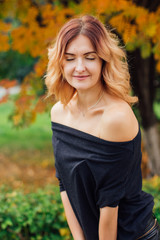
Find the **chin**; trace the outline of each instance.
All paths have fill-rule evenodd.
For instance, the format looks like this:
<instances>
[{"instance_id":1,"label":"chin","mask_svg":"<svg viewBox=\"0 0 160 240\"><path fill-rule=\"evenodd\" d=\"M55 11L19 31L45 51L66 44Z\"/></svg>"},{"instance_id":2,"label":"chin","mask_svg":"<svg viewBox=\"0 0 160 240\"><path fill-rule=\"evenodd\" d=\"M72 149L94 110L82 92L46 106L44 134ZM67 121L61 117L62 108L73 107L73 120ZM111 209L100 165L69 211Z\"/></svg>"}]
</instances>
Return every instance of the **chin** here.
<instances>
[{"instance_id":1,"label":"chin","mask_svg":"<svg viewBox=\"0 0 160 240\"><path fill-rule=\"evenodd\" d=\"M93 86L74 86L74 88L78 91L84 91L88 90Z\"/></svg>"}]
</instances>

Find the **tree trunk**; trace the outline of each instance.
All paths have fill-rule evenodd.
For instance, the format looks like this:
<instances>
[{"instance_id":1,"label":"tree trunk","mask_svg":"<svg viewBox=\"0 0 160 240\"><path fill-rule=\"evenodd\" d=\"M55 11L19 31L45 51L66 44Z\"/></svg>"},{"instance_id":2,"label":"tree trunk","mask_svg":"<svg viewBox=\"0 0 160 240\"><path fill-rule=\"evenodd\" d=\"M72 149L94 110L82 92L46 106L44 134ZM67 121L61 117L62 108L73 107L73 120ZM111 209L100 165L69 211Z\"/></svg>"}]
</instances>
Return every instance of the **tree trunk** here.
<instances>
[{"instance_id":1,"label":"tree trunk","mask_svg":"<svg viewBox=\"0 0 160 240\"><path fill-rule=\"evenodd\" d=\"M158 174L159 176L160 170L160 152L158 144L155 144L159 142L159 136L157 131L157 127L156 124L144 130L144 138L143 136L144 143L147 149L150 160L149 162L149 166L153 174Z\"/></svg>"},{"instance_id":2,"label":"tree trunk","mask_svg":"<svg viewBox=\"0 0 160 240\"><path fill-rule=\"evenodd\" d=\"M149 167L151 168L151 172L154 176L154 174L159 174L160 176L160 149L157 125L156 123L156 119L155 115L153 111L153 102L155 94L154 80L155 78L155 62L153 56L150 56L150 57L146 59L142 59L139 48L133 52L128 54L129 56L129 61L131 77L131 83L135 93L139 98L139 108L142 120L142 125L144 129L144 141L145 145L149 158Z\"/></svg>"}]
</instances>

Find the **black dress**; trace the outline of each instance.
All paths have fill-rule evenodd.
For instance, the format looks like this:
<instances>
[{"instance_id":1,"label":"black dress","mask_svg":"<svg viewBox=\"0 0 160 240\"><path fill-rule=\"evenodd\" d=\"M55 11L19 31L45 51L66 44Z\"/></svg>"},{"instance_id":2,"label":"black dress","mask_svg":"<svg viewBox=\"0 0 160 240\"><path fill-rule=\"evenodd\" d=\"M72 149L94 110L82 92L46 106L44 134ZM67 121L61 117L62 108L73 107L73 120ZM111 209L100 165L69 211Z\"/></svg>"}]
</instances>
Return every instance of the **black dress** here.
<instances>
[{"instance_id":1,"label":"black dress","mask_svg":"<svg viewBox=\"0 0 160 240\"><path fill-rule=\"evenodd\" d=\"M142 156L141 149L141 135L140 126L137 134L133 140L121 142L116 142L104 140L92 135L59 123L52 122L53 135L52 140L55 158L56 175L60 182L60 191L66 191L75 214L83 230L86 240L98 240L98 229L100 212L99 209L106 206L113 207L119 205L118 218L118 240L134 240L140 236L146 226L146 222L150 219L154 203L151 195L142 191L141 160Z\"/></svg>"}]
</instances>

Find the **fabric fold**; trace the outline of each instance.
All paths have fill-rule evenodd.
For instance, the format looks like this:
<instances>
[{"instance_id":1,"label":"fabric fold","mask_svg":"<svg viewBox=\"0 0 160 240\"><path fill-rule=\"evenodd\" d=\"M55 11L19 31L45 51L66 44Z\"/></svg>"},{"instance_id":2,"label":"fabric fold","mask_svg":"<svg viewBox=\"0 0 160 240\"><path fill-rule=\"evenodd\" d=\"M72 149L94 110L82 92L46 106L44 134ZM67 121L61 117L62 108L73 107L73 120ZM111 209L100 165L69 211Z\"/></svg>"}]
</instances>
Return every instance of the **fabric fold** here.
<instances>
[{"instance_id":1,"label":"fabric fold","mask_svg":"<svg viewBox=\"0 0 160 240\"><path fill-rule=\"evenodd\" d=\"M84 132L56 122L52 122L52 129L53 133L52 140L55 158L56 175L60 182L60 191L66 191L75 214L84 232L86 240L98 240L98 226L100 209L106 206L111 207L119 206L118 221L118 240L135 240L138 233L145 228L145 223L152 213L153 203L153 197L149 194L143 194L142 189L141 162L141 137L140 126L136 136L131 141L118 142L108 141ZM136 223L134 223L134 219L136 219Z\"/></svg>"}]
</instances>

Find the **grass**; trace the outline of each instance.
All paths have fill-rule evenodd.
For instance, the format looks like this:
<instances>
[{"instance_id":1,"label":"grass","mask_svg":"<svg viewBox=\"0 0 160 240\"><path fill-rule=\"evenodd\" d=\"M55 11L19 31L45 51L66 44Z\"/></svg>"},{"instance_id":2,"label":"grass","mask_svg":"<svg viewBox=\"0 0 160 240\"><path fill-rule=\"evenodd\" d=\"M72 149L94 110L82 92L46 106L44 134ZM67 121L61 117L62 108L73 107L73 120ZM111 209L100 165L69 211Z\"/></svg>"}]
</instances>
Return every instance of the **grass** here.
<instances>
[{"instance_id":1,"label":"grass","mask_svg":"<svg viewBox=\"0 0 160 240\"><path fill-rule=\"evenodd\" d=\"M33 124L26 128L22 128L16 129L8 118L12 111L14 106L12 101L10 101L4 104L0 104L0 167L1 171L0 178L0 185L3 183L10 184L12 183L13 188L17 186L36 185L40 185L55 182L55 173L53 151L51 137L52 139L52 134L50 116L50 112L44 113L38 115L36 120Z\"/></svg>"},{"instance_id":2,"label":"grass","mask_svg":"<svg viewBox=\"0 0 160 240\"><path fill-rule=\"evenodd\" d=\"M1 171L0 178L0 185L6 184L12 187L13 189L18 188L25 188L25 190L32 188L35 188L40 186L44 186L49 183L56 184L55 176L54 161L52 145L52 136L50 116L49 112L38 115L36 120L33 124L26 128L15 128L12 123L8 118L12 111L14 106L12 102L8 102L0 105L0 167Z\"/></svg>"},{"instance_id":3,"label":"grass","mask_svg":"<svg viewBox=\"0 0 160 240\"><path fill-rule=\"evenodd\" d=\"M0 151L2 152L11 153L22 150L28 150L32 151L33 150L37 150L42 151L47 149L51 149L51 135L52 137L50 118L50 114L48 113L39 114L36 120L33 124L26 128L22 128L18 129L14 128L13 124L12 123L8 118L8 117L11 112L13 108L13 103L9 102L0 105Z\"/></svg>"}]
</instances>

